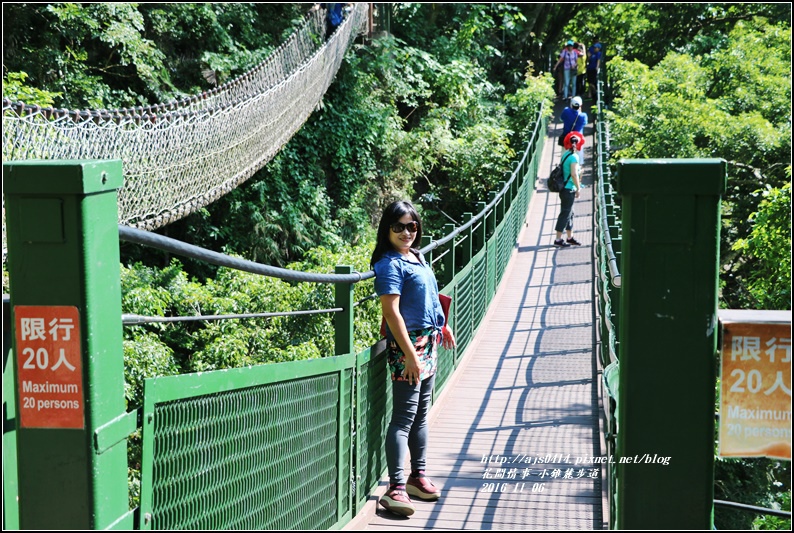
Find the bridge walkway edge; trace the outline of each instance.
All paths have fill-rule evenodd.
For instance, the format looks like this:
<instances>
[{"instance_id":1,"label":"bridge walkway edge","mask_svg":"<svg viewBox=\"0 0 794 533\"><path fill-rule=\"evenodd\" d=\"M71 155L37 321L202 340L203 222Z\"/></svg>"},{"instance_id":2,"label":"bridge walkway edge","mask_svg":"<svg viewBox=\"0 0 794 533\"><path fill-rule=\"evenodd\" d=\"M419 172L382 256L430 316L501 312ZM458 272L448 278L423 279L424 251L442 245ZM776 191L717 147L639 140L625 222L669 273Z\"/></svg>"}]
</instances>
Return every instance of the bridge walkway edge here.
<instances>
[{"instance_id":1,"label":"bridge walkway edge","mask_svg":"<svg viewBox=\"0 0 794 533\"><path fill-rule=\"evenodd\" d=\"M544 179L562 156L555 140L563 128L558 118L563 105L558 103L549 127L536 186L524 226L500 286L466 356L431 410L428 474L443 491L438 502L426 502L413 498L417 511L411 518L399 517L377 505L378 498L384 493L389 479L384 478L363 509L344 529L367 530L475 529L480 530L607 529L607 506L604 492L606 471L593 458L602 457L603 444L600 371L595 354L593 227L592 123L585 129L586 145L582 195L575 203L574 235L583 245L560 249L554 246L554 226L559 210L559 197L546 189Z\"/></svg>"}]
</instances>

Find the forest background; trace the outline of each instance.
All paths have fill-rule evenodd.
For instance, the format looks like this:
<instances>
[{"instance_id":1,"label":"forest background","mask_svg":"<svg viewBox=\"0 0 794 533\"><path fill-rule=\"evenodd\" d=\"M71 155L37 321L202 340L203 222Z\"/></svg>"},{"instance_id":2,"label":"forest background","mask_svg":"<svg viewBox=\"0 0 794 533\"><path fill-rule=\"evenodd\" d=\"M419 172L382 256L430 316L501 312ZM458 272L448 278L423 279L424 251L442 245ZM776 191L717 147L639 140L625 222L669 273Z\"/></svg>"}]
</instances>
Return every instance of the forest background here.
<instances>
[{"instance_id":1,"label":"forest background","mask_svg":"<svg viewBox=\"0 0 794 533\"><path fill-rule=\"evenodd\" d=\"M497 185L524 142L539 104L555 97L551 68L564 41L602 42L608 64L612 162L624 157L720 157L729 161L728 191L723 202L721 308L791 310L791 4L566 4L439 4L377 4L390 12L389 34L373 40L357 39L319 108L272 162L236 190L197 213L156 231L192 244L272 265L323 273L342 263L367 272L380 209L394 199L412 199L430 231L460 217ZM289 34L313 4L3 3L3 97L15 101L67 109L113 109L166 102L206 90L233 79L265 59ZM330 321L316 318L278 318L126 327L124 348L128 405L139 405L144 377L315 357L333 352ZM331 287L287 283L186 260L122 242L123 312L152 316L271 312L332 307ZM733 459L717 461L715 498L790 509L790 462ZM719 529L790 528L791 522L718 508L715 521ZM365 348L376 340L379 310L372 301L357 308L356 348ZM356 284L357 301L372 293L371 282ZM4 292L9 291L4 264Z\"/></svg>"}]
</instances>

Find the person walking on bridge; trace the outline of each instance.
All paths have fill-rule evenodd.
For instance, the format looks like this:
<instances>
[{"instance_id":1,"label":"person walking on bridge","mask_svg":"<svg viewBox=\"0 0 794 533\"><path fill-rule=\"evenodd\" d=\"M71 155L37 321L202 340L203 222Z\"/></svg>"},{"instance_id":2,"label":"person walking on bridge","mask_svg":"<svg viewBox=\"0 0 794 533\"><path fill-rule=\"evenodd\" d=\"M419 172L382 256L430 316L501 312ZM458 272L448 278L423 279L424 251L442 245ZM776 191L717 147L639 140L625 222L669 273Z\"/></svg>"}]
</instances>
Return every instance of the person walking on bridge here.
<instances>
[{"instance_id":1,"label":"person walking on bridge","mask_svg":"<svg viewBox=\"0 0 794 533\"><path fill-rule=\"evenodd\" d=\"M597 96L597 87L598 75L602 62L602 46L600 42L596 42L588 51L588 55L586 71L589 97L594 100Z\"/></svg>"},{"instance_id":2,"label":"person walking on bridge","mask_svg":"<svg viewBox=\"0 0 794 533\"><path fill-rule=\"evenodd\" d=\"M563 123L563 131L562 140L564 140L568 133L574 131L584 135L584 129L588 122L588 116L583 110L582 97L576 96L571 99L570 106L564 109L561 113L560 117ZM580 166L583 162L583 148L584 142L579 147L578 159ZM561 145L564 143L558 143Z\"/></svg>"},{"instance_id":3,"label":"person walking on bridge","mask_svg":"<svg viewBox=\"0 0 794 533\"><path fill-rule=\"evenodd\" d=\"M574 215L573 206L576 198L579 198L581 185L580 172L581 165L577 151L584 146L584 136L580 133L575 131L566 135L564 142L565 151L562 156L562 166L565 185L559 193L561 208L555 227L556 235L554 245L562 248L582 244L573 237L573 221ZM567 233L567 239L563 240L562 233L565 229Z\"/></svg>"},{"instance_id":4,"label":"person walking on bridge","mask_svg":"<svg viewBox=\"0 0 794 533\"><path fill-rule=\"evenodd\" d=\"M328 41L337 28L343 21L346 3L315 3L311 9L312 12L319 9L326 9L326 39Z\"/></svg>"},{"instance_id":5,"label":"person walking on bridge","mask_svg":"<svg viewBox=\"0 0 794 533\"><path fill-rule=\"evenodd\" d=\"M392 379L393 399L392 417L387 431L385 447L390 483L386 492L379 502L385 509L400 515L409 516L416 512L409 495L427 500L437 500L442 493L425 474L428 433L427 422L437 364L437 347L440 341L447 350L456 346L452 330L446 324L445 314L439 298L437 281L430 265L417 248L422 236L421 219L411 202L399 201L386 206L379 224L376 243L371 259L371 265L375 273L375 290L380 298L383 316L386 323L387 357ZM407 451L410 451L411 473L406 480L403 468Z\"/></svg>"},{"instance_id":6,"label":"person walking on bridge","mask_svg":"<svg viewBox=\"0 0 794 533\"><path fill-rule=\"evenodd\" d=\"M554 67L555 70L561 63L563 66L563 93L562 97L564 101L575 95L576 87L577 65L578 54L574 47L574 40L568 40L565 47L560 54L559 60Z\"/></svg>"}]
</instances>

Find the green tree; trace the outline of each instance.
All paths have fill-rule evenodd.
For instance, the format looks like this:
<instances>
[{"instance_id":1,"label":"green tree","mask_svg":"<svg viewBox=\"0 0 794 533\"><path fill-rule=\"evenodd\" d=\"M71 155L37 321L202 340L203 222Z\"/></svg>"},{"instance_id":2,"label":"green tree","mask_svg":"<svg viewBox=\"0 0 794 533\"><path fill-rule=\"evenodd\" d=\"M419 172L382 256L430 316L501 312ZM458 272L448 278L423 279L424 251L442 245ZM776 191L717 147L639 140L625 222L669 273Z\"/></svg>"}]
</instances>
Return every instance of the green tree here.
<instances>
[{"instance_id":1,"label":"green tree","mask_svg":"<svg viewBox=\"0 0 794 533\"><path fill-rule=\"evenodd\" d=\"M52 107L55 99L59 97L62 93L56 93L31 87L26 84L28 77L27 72L9 72L4 76L3 85L3 98L16 102L22 101L30 105L37 105L43 107Z\"/></svg>"},{"instance_id":2,"label":"green tree","mask_svg":"<svg viewBox=\"0 0 794 533\"><path fill-rule=\"evenodd\" d=\"M89 4L61 3L57 4L16 4L4 5L4 77L8 72L23 71L29 73L31 84L37 88L59 94L57 106L73 109L88 108L96 109L126 105L140 105L146 101L135 93L160 95L171 88L163 61L165 57L152 41L143 37L144 19L133 3L101 3Z\"/></svg>"},{"instance_id":3,"label":"green tree","mask_svg":"<svg viewBox=\"0 0 794 533\"><path fill-rule=\"evenodd\" d=\"M639 62L614 58L609 64L615 97L612 113L613 145L622 147L613 155L619 157L717 157L727 159L729 167L728 192L724 200L724 222L721 255L723 266L721 273L723 306L733 308L755 308L760 304L754 294L769 293L782 296L775 299L776 305L790 308L790 275L782 277L769 261L760 263L742 255L748 248L736 243L746 243L753 228L753 213L759 212L760 189L780 189L790 182L790 173L786 172L791 155L790 74L790 58L778 53L764 53L764 40L771 35L784 40L787 33L758 20L753 27L740 23L727 38L721 49L706 57L671 52L652 69ZM767 254L779 258L790 254L790 237L766 241L774 249ZM733 82L721 81L725 73L735 68L733 57L743 57L743 78L737 73ZM780 236L790 235L792 225L785 217L775 217ZM760 282L769 279L772 286Z\"/></svg>"},{"instance_id":4,"label":"green tree","mask_svg":"<svg viewBox=\"0 0 794 533\"><path fill-rule=\"evenodd\" d=\"M693 56L709 54L723 45L725 38L740 21L751 22L757 19L767 20L773 25L791 23L791 5L786 3L592 3L571 19L566 31L589 43L599 40L604 46L607 57L620 56L628 60L637 60L651 67L655 66L671 51L686 53Z\"/></svg>"},{"instance_id":5,"label":"green tree","mask_svg":"<svg viewBox=\"0 0 794 533\"><path fill-rule=\"evenodd\" d=\"M763 199L759 205L759 211L751 216L752 230L747 238L739 239L733 246L734 250L741 252L746 263L751 264L747 278L747 291L758 309L783 309L790 308L791 300L791 233L790 229L791 211L791 184L787 183L781 189L769 188L760 192Z\"/></svg>"},{"instance_id":6,"label":"green tree","mask_svg":"<svg viewBox=\"0 0 794 533\"><path fill-rule=\"evenodd\" d=\"M445 63L448 57L465 56L487 70L490 82L505 86L508 93L512 93L522 85L525 74L539 75L550 67L550 61L558 55L563 41L578 34L565 28L579 13L588 14L591 5L575 3L513 3L479 4L455 3L409 3L393 5L392 31L409 45L432 53Z\"/></svg>"},{"instance_id":7,"label":"green tree","mask_svg":"<svg viewBox=\"0 0 794 533\"><path fill-rule=\"evenodd\" d=\"M3 48L4 86L8 73L27 72L29 87L57 94L53 99L55 107L74 109L107 109L164 103L220 84L252 67L277 46L310 5L300 4L203 3L141 4L136 3L3 3Z\"/></svg>"}]
</instances>

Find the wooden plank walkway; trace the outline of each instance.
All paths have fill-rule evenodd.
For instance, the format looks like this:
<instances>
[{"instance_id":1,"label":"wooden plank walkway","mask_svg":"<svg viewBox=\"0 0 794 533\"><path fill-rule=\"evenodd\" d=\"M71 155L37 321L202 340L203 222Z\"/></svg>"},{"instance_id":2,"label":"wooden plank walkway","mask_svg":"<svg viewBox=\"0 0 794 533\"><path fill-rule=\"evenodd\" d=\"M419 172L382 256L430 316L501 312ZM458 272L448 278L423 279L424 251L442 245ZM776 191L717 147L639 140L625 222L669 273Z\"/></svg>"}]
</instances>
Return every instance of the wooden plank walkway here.
<instances>
[{"instance_id":1,"label":"wooden plank walkway","mask_svg":"<svg viewBox=\"0 0 794 533\"><path fill-rule=\"evenodd\" d=\"M574 235L583 245L559 250L553 246L554 226L559 210L559 198L540 184L530 205L527 222L498 291L466 357L431 410L428 474L442 490L442 498L435 503L414 499L417 512L409 518L393 515L375 504L386 487L386 478L365 508L345 529L387 530L460 529L487 530L589 530L606 528L607 518L602 482L605 473L588 459L601 455L599 375L594 352L592 182L588 169L593 137L587 129L585 188L575 206ZM543 154L540 175L544 177L559 160L561 148L556 145L556 133L562 129L558 119L562 106L558 104Z\"/></svg>"}]
</instances>

